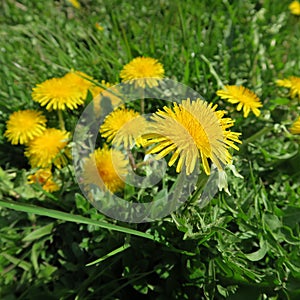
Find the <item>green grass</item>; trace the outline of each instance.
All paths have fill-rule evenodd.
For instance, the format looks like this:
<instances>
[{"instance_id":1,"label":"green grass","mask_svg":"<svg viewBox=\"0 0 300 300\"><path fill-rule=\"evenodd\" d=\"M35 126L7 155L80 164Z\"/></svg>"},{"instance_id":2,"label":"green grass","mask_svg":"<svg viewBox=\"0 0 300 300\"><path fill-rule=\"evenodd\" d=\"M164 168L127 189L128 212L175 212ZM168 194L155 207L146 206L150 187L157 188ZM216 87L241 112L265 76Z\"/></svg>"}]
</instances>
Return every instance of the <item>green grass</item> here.
<instances>
[{"instance_id":1,"label":"green grass","mask_svg":"<svg viewBox=\"0 0 300 300\"><path fill-rule=\"evenodd\" d=\"M5 300L24 299L150 299L300 299L300 170L299 137L290 135L287 129L300 113L299 101L290 99L287 90L276 86L275 81L291 75L300 76L300 18L291 15L288 9L289 1L168 1L81 1L82 8L77 10L66 1L19 1L9 0L0 2L0 155L0 298ZM112 220L100 214L82 197L74 178L65 170L63 190L54 194L45 194L25 184L29 166L23 155L23 147L13 146L3 137L5 122L14 110L39 107L31 98L32 87L48 78L62 76L72 68L82 71L101 81L119 82L119 72L132 58L142 55L156 58L164 65L166 76L196 89L207 101L216 103L236 120L234 131L242 132L243 144L239 152L235 152L233 162L243 179L227 171L230 195L222 191L203 209L190 205L159 221L146 224L126 224ZM264 104L261 116L257 119L253 114L246 119L230 105L222 102L215 93L224 84L242 84L257 93ZM66 124L71 132L81 111L77 111ZM54 125L57 117L48 113L47 117ZM95 27L97 21L105 29L99 32Z\"/></svg>"}]
</instances>

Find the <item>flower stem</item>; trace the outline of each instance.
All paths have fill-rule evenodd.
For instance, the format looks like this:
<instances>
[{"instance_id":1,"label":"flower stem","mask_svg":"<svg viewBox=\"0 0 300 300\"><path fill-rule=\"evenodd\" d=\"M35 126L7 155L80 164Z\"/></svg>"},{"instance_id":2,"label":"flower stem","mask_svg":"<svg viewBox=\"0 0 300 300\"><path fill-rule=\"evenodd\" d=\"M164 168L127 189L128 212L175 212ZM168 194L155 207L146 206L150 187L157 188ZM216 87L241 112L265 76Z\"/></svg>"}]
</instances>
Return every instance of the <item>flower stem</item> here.
<instances>
[{"instance_id":1,"label":"flower stem","mask_svg":"<svg viewBox=\"0 0 300 300\"><path fill-rule=\"evenodd\" d=\"M61 110L56 111L58 112L58 114L59 126L61 130L65 130L65 125L62 112Z\"/></svg>"},{"instance_id":2,"label":"flower stem","mask_svg":"<svg viewBox=\"0 0 300 300\"><path fill-rule=\"evenodd\" d=\"M136 165L135 160L132 153L130 148L128 148L127 151L128 156L130 165L133 171L137 170L136 169Z\"/></svg>"},{"instance_id":3,"label":"flower stem","mask_svg":"<svg viewBox=\"0 0 300 300\"><path fill-rule=\"evenodd\" d=\"M246 146L250 143L254 142L255 141L272 130L274 128L271 126L269 127L265 127L260 130L245 140L242 141L242 143L239 148L239 152L240 154L244 152L246 150Z\"/></svg>"},{"instance_id":4,"label":"flower stem","mask_svg":"<svg viewBox=\"0 0 300 300\"><path fill-rule=\"evenodd\" d=\"M219 88L224 88L224 85L222 81L215 70L212 64L206 57L207 56L201 55L200 54L201 59L208 65L210 72L216 80Z\"/></svg>"},{"instance_id":5,"label":"flower stem","mask_svg":"<svg viewBox=\"0 0 300 300\"><path fill-rule=\"evenodd\" d=\"M141 114L144 114L145 109L144 94L144 89L142 88L140 88L140 110Z\"/></svg>"},{"instance_id":6,"label":"flower stem","mask_svg":"<svg viewBox=\"0 0 300 300\"><path fill-rule=\"evenodd\" d=\"M258 139L265 134L269 132L274 128L272 127L265 127L263 128L245 140L242 145L246 145Z\"/></svg>"},{"instance_id":7,"label":"flower stem","mask_svg":"<svg viewBox=\"0 0 300 300\"><path fill-rule=\"evenodd\" d=\"M145 113L144 112L144 99L140 99L140 106L141 114Z\"/></svg>"}]
</instances>

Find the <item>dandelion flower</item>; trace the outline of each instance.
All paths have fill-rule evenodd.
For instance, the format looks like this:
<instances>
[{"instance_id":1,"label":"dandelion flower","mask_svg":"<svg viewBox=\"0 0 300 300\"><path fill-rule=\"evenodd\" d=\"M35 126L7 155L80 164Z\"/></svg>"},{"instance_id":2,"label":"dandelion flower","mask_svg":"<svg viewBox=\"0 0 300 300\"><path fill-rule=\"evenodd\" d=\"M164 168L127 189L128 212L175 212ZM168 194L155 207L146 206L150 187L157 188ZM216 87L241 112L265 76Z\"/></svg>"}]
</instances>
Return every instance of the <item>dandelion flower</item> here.
<instances>
[{"instance_id":1,"label":"dandelion flower","mask_svg":"<svg viewBox=\"0 0 300 300\"><path fill-rule=\"evenodd\" d=\"M94 86L91 90L93 97L94 109L96 113L100 113L101 111L101 107L106 104L105 100L108 100L112 108L115 108L121 104L122 102L121 96L118 87L111 84L102 80L101 84L103 87L98 86Z\"/></svg>"},{"instance_id":2,"label":"dandelion flower","mask_svg":"<svg viewBox=\"0 0 300 300\"><path fill-rule=\"evenodd\" d=\"M82 8L81 7L81 5L79 1L77 0L67 0L71 5L72 3L72 6L78 9Z\"/></svg>"},{"instance_id":3,"label":"dandelion flower","mask_svg":"<svg viewBox=\"0 0 300 300\"><path fill-rule=\"evenodd\" d=\"M162 64L158 62L158 60L152 58L144 57L137 57L130 62L124 66L120 74L120 76L124 82L128 82L131 84L135 84L135 87L140 87L145 88L146 86L153 87L158 85L158 80L164 78L164 69Z\"/></svg>"},{"instance_id":4,"label":"dandelion flower","mask_svg":"<svg viewBox=\"0 0 300 300\"><path fill-rule=\"evenodd\" d=\"M41 106L45 106L47 110L54 110L77 109L78 106L83 104L85 100L87 91L82 89L80 86L76 85L70 79L71 75L60 78L55 78L49 79L40 84L37 84L35 88L33 88L32 97L34 101L38 102Z\"/></svg>"},{"instance_id":5,"label":"dandelion flower","mask_svg":"<svg viewBox=\"0 0 300 300\"><path fill-rule=\"evenodd\" d=\"M215 112L217 105L213 107L200 99L193 101L186 99L181 104L173 103L173 108L164 107L164 111L159 110L151 117L153 124L149 130L150 133L143 137L148 139L145 146L156 145L148 151L149 154L158 152L157 159L161 158L172 152L174 152L168 163L170 167L178 160L176 171L180 172L185 165L187 175L191 174L195 169L197 161L200 157L206 174L210 174L210 170L208 160L209 159L221 170L223 165L230 163L231 159L227 148L232 147L238 150L238 147L234 145L234 141L240 143L239 138L240 133L234 133L227 130L233 125L233 121L229 118L223 119L224 111L219 113Z\"/></svg>"},{"instance_id":6,"label":"dandelion flower","mask_svg":"<svg viewBox=\"0 0 300 300\"><path fill-rule=\"evenodd\" d=\"M104 122L100 128L100 132L102 136L107 139L107 142L111 142L113 139L117 147L123 144L126 149L133 147L135 143L139 146L143 144L142 134L144 134L147 127L147 123L146 119L137 112L131 109L126 109L122 108L116 110L111 113L105 118Z\"/></svg>"},{"instance_id":7,"label":"dandelion flower","mask_svg":"<svg viewBox=\"0 0 300 300\"><path fill-rule=\"evenodd\" d=\"M105 147L102 149L97 149L88 157L84 163L83 170L83 180L84 184L93 184L98 186L104 191L105 187L113 193L119 191L123 189L125 184L124 181L125 176L127 175L128 161L125 156L121 151Z\"/></svg>"},{"instance_id":8,"label":"dandelion flower","mask_svg":"<svg viewBox=\"0 0 300 300\"><path fill-rule=\"evenodd\" d=\"M99 24L101 23L96 22L95 24L95 28L100 31L103 31L104 29L104 27Z\"/></svg>"},{"instance_id":9,"label":"dandelion flower","mask_svg":"<svg viewBox=\"0 0 300 300\"><path fill-rule=\"evenodd\" d=\"M46 119L41 112L36 111L32 110L25 110L23 111L18 111L11 114L7 123L7 129L4 134L7 138L13 145L18 144L25 144L35 137L41 135L46 128Z\"/></svg>"},{"instance_id":10,"label":"dandelion flower","mask_svg":"<svg viewBox=\"0 0 300 300\"><path fill-rule=\"evenodd\" d=\"M290 132L293 134L300 134L300 117L298 117L298 118L293 124L290 129Z\"/></svg>"},{"instance_id":11,"label":"dandelion flower","mask_svg":"<svg viewBox=\"0 0 300 300\"><path fill-rule=\"evenodd\" d=\"M296 97L297 95L300 100L300 77L292 76L291 75L288 79L278 80L276 82L278 86L280 86L285 87L290 89L290 94L292 98Z\"/></svg>"},{"instance_id":12,"label":"dandelion flower","mask_svg":"<svg viewBox=\"0 0 300 300\"><path fill-rule=\"evenodd\" d=\"M86 98L88 90L91 89L94 85L95 84L91 81L94 81L93 77L90 76L80 71L76 71L72 70L72 71L66 74L63 78L67 81L69 81L70 84L81 90L84 99Z\"/></svg>"},{"instance_id":13,"label":"dandelion flower","mask_svg":"<svg viewBox=\"0 0 300 300\"><path fill-rule=\"evenodd\" d=\"M226 85L224 90L219 90L217 91L217 95L221 97L223 99L227 99L229 103L235 104L239 104L237 106L237 111L241 111L243 108L244 117L247 117L251 110L257 117L261 114L259 108L262 107L262 102L261 104L260 100L257 95L248 89L242 86L230 86Z\"/></svg>"},{"instance_id":14,"label":"dandelion flower","mask_svg":"<svg viewBox=\"0 0 300 300\"><path fill-rule=\"evenodd\" d=\"M51 193L59 190L60 188L53 180L51 170L49 169L39 169L36 173L28 176L28 183L31 184L40 184L45 191Z\"/></svg>"},{"instance_id":15,"label":"dandelion flower","mask_svg":"<svg viewBox=\"0 0 300 300\"><path fill-rule=\"evenodd\" d=\"M67 163L68 150L64 153L61 152L67 145L69 137L69 133L65 131L59 130L54 128L50 128L45 130L42 135L39 136L30 141L24 154L29 158L29 161L32 167L38 167L45 168L50 167L52 163L58 168L60 168Z\"/></svg>"},{"instance_id":16,"label":"dandelion flower","mask_svg":"<svg viewBox=\"0 0 300 300\"><path fill-rule=\"evenodd\" d=\"M300 16L300 2L298 1L294 1L290 3L289 8L292 14L299 16Z\"/></svg>"}]
</instances>

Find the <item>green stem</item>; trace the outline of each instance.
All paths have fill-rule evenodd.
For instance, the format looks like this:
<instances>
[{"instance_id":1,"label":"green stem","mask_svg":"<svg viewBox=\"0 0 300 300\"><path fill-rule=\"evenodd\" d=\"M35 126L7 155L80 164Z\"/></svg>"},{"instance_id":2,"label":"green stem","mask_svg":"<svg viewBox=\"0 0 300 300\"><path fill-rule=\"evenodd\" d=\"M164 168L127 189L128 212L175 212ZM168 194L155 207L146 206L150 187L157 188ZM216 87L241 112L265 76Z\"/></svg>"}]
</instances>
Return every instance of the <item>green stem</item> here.
<instances>
[{"instance_id":1,"label":"green stem","mask_svg":"<svg viewBox=\"0 0 300 300\"><path fill-rule=\"evenodd\" d=\"M203 55L200 55L201 59L208 65L210 73L214 76L217 82L219 88L224 88L224 85L222 81L213 67L212 63Z\"/></svg>"},{"instance_id":2,"label":"green stem","mask_svg":"<svg viewBox=\"0 0 300 300\"><path fill-rule=\"evenodd\" d=\"M141 99L140 102L140 106L141 114L144 114L144 99Z\"/></svg>"},{"instance_id":3,"label":"green stem","mask_svg":"<svg viewBox=\"0 0 300 300\"><path fill-rule=\"evenodd\" d=\"M141 114L144 114L145 109L144 94L144 89L142 88L140 88L140 110Z\"/></svg>"},{"instance_id":4,"label":"green stem","mask_svg":"<svg viewBox=\"0 0 300 300\"><path fill-rule=\"evenodd\" d=\"M272 131L273 127L271 126L269 127L265 127L260 130L245 140L243 140L241 145L239 147L239 154L243 153L246 149L246 147L248 144L253 142L257 140L264 135L271 131Z\"/></svg>"},{"instance_id":5,"label":"green stem","mask_svg":"<svg viewBox=\"0 0 300 300\"><path fill-rule=\"evenodd\" d=\"M58 113L59 126L61 130L65 131L65 125L62 113L62 111L60 110L57 111Z\"/></svg>"},{"instance_id":6,"label":"green stem","mask_svg":"<svg viewBox=\"0 0 300 300\"><path fill-rule=\"evenodd\" d=\"M244 141L243 142L243 146L244 146L258 139L262 136L269 132L274 128L272 127L265 127L263 128L248 138Z\"/></svg>"}]
</instances>

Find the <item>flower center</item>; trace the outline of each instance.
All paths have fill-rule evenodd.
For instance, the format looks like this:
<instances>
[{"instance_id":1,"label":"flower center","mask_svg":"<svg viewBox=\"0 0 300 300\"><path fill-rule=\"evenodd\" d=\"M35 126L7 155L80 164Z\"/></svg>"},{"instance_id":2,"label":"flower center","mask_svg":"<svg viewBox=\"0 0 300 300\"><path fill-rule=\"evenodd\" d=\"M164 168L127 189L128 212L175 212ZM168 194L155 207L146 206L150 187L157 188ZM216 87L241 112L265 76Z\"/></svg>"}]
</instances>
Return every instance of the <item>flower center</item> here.
<instances>
[{"instance_id":1,"label":"flower center","mask_svg":"<svg viewBox=\"0 0 300 300\"><path fill-rule=\"evenodd\" d=\"M194 143L199 150L203 151L206 155L210 155L211 150L210 147L210 143L207 135L200 122L190 113L186 111L187 116L183 120L183 125L186 129L190 135L189 139L190 143Z\"/></svg>"}]
</instances>

